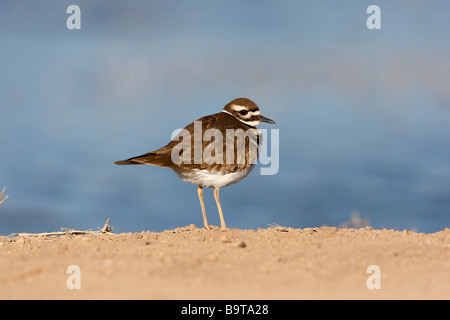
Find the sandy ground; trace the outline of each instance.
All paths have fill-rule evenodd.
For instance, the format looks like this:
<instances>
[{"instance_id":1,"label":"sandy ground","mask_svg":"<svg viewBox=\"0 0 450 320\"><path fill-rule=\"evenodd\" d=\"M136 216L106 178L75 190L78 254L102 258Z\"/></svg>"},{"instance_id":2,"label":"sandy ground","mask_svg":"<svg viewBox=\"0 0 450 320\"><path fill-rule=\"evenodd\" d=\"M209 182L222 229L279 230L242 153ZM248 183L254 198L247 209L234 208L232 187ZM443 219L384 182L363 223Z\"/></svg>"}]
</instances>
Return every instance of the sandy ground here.
<instances>
[{"instance_id":1,"label":"sandy ground","mask_svg":"<svg viewBox=\"0 0 450 320\"><path fill-rule=\"evenodd\" d=\"M55 237L0 237L0 299L7 299L450 299L450 228L433 234L416 233L408 231L378 230L369 227L361 229L341 229L330 227L299 229L277 227L255 230L230 229L227 233L216 228L210 231L191 226L159 233L149 232L113 234L66 235ZM368 266L376 265L378 270L367 273ZM79 266L78 270L67 272L70 265ZM68 289L68 281L70 287L80 283L81 289ZM368 289L368 281L371 286L380 285L380 289Z\"/></svg>"}]
</instances>

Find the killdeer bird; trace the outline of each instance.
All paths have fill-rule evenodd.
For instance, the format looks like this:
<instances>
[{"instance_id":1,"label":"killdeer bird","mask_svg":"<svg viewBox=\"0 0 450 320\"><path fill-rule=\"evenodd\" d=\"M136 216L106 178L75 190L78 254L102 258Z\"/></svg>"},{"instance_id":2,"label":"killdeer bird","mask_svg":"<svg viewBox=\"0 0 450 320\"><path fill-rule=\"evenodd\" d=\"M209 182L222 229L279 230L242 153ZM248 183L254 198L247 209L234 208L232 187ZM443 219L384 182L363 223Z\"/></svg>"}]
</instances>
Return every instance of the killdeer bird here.
<instances>
[{"instance_id":1,"label":"killdeer bird","mask_svg":"<svg viewBox=\"0 0 450 320\"><path fill-rule=\"evenodd\" d=\"M204 228L209 229L203 198L203 187L214 188L214 196L219 213L222 231L227 229L224 219L220 202L219 189L240 181L248 175L254 167L259 154L259 148L262 141L261 132L255 127L262 122L274 124L274 121L262 116L257 105L252 101L246 98L238 98L225 105L222 112L200 118L187 126L170 142L165 146L157 150L138 156L115 162L116 165L136 165L145 164L171 168L183 180L194 184L198 186L197 190L203 216Z\"/></svg>"}]
</instances>

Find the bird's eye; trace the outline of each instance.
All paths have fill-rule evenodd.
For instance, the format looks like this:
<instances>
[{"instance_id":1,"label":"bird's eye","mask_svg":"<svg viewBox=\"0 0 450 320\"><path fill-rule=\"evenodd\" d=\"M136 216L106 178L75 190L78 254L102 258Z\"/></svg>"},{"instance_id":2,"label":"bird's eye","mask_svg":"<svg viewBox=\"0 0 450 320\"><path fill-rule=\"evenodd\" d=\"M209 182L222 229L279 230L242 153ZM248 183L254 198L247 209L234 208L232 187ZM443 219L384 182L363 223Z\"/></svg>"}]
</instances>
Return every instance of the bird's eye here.
<instances>
[{"instance_id":1,"label":"bird's eye","mask_svg":"<svg viewBox=\"0 0 450 320\"><path fill-rule=\"evenodd\" d=\"M247 115L248 111L246 110L241 110L239 113L244 116Z\"/></svg>"}]
</instances>

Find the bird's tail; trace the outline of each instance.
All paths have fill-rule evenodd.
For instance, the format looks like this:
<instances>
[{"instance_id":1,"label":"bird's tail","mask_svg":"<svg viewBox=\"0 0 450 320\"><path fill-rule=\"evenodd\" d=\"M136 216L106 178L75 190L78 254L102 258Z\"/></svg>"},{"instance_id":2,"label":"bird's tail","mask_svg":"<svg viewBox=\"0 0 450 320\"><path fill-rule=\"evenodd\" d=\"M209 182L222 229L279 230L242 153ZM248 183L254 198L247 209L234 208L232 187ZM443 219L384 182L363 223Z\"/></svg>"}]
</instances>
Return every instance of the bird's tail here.
<instances>
[{"instance_id":1,"label":"bird's tail","mask_svg":"<svg viewBox=\"0 0 450 320\"><path fill-rule=\"evenodd\" d=\"M115 161L114 164L119 165L140 165L144 163L142 163L136 162L131 159L127 159L129 160L125 160Z\"/></svg>"},{"instance_id":2,"label":"bird's tail","mask_svg":"<svg viewBox=\"0 0 450 320\"><path fill-rule=\"evenodd\" d=\"M144 154L140 156L130 158L126 160L115 161L115 165L137 165L144 164L165 167L169 167L174 164L171 159L171 153L163 151L159 151L151 152Z\"/></svg>"}]
</instances>

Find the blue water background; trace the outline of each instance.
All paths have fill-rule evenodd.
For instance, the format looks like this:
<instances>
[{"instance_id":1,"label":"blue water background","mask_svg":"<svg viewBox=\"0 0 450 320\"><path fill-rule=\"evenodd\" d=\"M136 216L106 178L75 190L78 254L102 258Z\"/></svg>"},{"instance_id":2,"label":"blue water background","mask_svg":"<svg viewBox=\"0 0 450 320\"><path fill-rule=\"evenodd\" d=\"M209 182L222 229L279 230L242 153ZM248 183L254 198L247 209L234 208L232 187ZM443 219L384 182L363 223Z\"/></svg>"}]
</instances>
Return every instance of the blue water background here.
<instances>
[{"instance_id":1,"label":"blue water background","mask_svg":"<svg viewBox=\"0 0 450 320\"><path fill-rule=\"evenodd\" d=\"M190 224L203 225L195 186L181 181L171 170L147 166L114 167L113 162L159 148L168 142L173 131L204 115L219 112L226 103L237 97L250 97L260 106L262 114L276 121L276 125L261 124L264 129L280 129L279 172L275 175L259 175L259 165L251 175L239 183L221 190L221 201L228 227L259 228L274 223L298 228L341 225L356 211L375 228L411 229L423 232L435 232L450 226L450 1L376 1L381 9L381 30L368 30L366 25L368 1L94 1L6 1L0 2L0 188L6 185L9 198L0 207L0 233L56 231L61 228L96 229L110 216L115 232L160 231ZM81 7L81 30L68 30L66 7L75 3ZM219 220L212 192L209 188L204 193L209 222L218 225Z\"/></svg>"}]
</instances>

